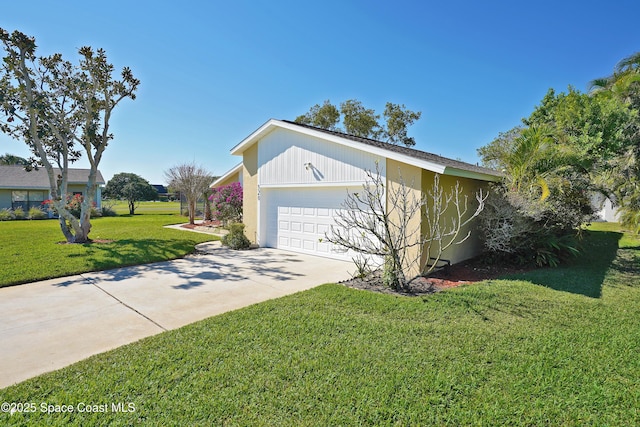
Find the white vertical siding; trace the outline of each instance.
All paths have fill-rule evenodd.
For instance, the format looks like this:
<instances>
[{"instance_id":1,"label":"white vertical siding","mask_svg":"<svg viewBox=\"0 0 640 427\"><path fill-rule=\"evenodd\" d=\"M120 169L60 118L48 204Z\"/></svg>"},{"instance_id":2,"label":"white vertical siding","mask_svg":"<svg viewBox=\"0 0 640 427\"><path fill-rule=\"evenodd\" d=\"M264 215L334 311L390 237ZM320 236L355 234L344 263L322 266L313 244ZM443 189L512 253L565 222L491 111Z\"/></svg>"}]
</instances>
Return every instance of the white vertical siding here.
<instances>
[{"instance_id":1,"label":"white vertical siding","mask_svg":"<svg viewBox=\"0 0 640 427\"><path fill-rule=\"evenodd\" d=\"M375 161L379 162L380 171L384 176L385 159L375 155L318 138L294 132L284 129L276 129L259 141L258 150L258 181L260 185L329 185L339 183L360 183L365 181L366 177L365 170L375 170Z\"/></svg>"}]
</instances>

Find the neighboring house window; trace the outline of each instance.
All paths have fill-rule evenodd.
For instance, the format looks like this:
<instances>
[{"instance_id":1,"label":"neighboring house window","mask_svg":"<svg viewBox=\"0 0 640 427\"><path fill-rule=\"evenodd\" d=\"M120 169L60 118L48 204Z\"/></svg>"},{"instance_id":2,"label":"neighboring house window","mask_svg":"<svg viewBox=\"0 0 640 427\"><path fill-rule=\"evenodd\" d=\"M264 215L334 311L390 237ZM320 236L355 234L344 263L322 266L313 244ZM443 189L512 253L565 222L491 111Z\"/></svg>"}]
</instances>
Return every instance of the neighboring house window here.
<instances>
[{"instance_id":1,"label":"neighboring house window","mask_svg":"<svg viewBox=\"0 0 640 427\"><path fill-rule=\"evenodd\" d=\"M23 190L21 191L12 191L12 207L15 211L15 209L21 207L24 211L28 211L31 207L35 207L43 209L42 203L47 197L48 192L44 191L36 191L38 190L31 191Z\"/></svg>"},{"instance_id":2,"label":"neighboring house window","mask_svg":"<svg viewBox=\"0 0 640 427\"><path fill-rule=\"evenodd\" d=\"M24 211L28 211L28 191L12 191L12 209L22 208Z\"/></svg>"}]
</instances>

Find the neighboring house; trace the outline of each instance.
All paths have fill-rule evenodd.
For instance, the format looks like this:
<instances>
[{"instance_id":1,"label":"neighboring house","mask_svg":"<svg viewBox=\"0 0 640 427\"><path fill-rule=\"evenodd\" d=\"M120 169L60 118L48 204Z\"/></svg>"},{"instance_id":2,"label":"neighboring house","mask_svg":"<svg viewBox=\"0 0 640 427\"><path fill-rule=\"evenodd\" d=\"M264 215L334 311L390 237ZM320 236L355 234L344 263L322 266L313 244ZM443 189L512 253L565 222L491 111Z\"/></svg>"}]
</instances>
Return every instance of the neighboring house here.
<instances>
[{"instance_id":1,"label":"neighboring house","mask_svg":"<svg viewBox=\"0 0 640 427\"><path fill-rule=\"evenodd\" d=\"M0 166L0 209L7 208L14 209L21 206L27 212L32 206L42 208L42 202L50 198L50 188L47 173L44 168L27 172L23 166L13 166ZM68 192L72 195L79 194L84 195L90 169L68 169ZM97 207L101 208L101 187L106 183L99 170L96 177L96 186L94 199ZM60 173L56 168L55 173Z\"/></svg>"},{"instance_id":2,"label":"neighboring house","mask_svg":"<svg viewBox=\"0 0 640 427\"><path fill-rule=\"evenodd\" d=\"M336 212L347 197L347 190L354 192L360 191L366 179L366 170L375 170L377 164L387 183L387 188L398 185L400 177L420 196L433 185L434 174L441 174L440 182L447 190L459 180L469 198L471 212L475 209L475 192L492 181L500 180L501 175L495 171L421 151L290 122L271 119L233 148L230 154L242 156L242 162L217 180L211 187L216 187L238 181L243 184L243 220L248 238L263 247L271 247L323 256L350 260L353 254L346 253L326 242L325 233L329 232ZM444 254L453 264L478 254L481 248L479 239L475 236ZM421 253L423 266L427 260L425 255ZM421 229L426 230L424 222Z\"/></svg>"},{"instance_id":3,"label":"neighboring house","mask_svg":"<svg viewBox=\"0 0 640 427\"><path fill-rule=\"evenodd\" d=\"M168 193L168 190L166 186L162 185L156 185L152 184L151 186L156 190L159 196L164 196L166 197Z\"/></svg>"},{"instance_id":4,"label":"neighboring house","mask_svg":"<svg viewBox=\"0 0 640 427\"><path fill-rule=\"evenodd\" d=\"M619 222L619 213L615 203L609 198L603 195L598 193L599 194L594 194L591 198L592 205L594 209L597 221L612 222Z\"/></svg>"},{"instance_id":5,"label":"neighboring house","mask_svg":"<svg viewBox=\"0 0 640 427\"><path fill-rule=\"evenodd\" d=\"M166 186L159 184L151 184L152 188L153 186L157 192L158 196L158 200L163 201L167 201L169 197L169 194L168 189Z\"/></svg>"}]
</instances>

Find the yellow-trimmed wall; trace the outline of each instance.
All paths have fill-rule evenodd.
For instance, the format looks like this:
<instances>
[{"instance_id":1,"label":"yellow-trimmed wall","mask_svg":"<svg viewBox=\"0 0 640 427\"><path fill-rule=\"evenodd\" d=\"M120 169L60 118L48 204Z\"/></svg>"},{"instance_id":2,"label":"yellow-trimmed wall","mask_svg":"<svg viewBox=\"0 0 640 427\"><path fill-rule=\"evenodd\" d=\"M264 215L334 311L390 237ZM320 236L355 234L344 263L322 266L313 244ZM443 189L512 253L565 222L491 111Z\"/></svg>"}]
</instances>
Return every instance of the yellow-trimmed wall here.
<instances>
[{"instance_id":1,"label":"yellow-trimmed wall","mask_svg":"<svg viewBox=\"0 0 640 427\"><path fill-rule=\"evenodd\" d=\"M243 152L243 165L242 169L243 177L243 222L245 225L245 233L249 240L256 244L257 241L257 234L259 217L258 214L258 200L259 196L258 181L258 144L255 144Z\"/></svg>"},{"instance_id":2,"label":"yellow-trimmed wall","mask_svg":"<svg viewBox=\"0 0 640 427\"><path fill-rule=\"evenodd\" d=\"M415 197L418 201L422 196L422 169L418 167L413 166L393 160L387 159L386 163L387 207L392 222L398 223L397 217L402 214L393 205L391 196L401 185L402 181L409 190L409 197ZM420 274L423 265L415 263L411 264L411 260L420 259L422 250L419 246L410 247L407 256L410 265L405 265L405 274L409 277L414 277ZM409 221L407 229L411 232L413 230L417 231L414 237L417 241L421 236L422 225L422 212L418 211Z\"/></svg>"},{"instance_id":3,"label":"yellow-trimmed wall","mask_svg":"<svg viewBox=\"0 0 640 427\"><path fill-rule=\"evenodd\" d=\"M428 193L433 188L435 173L388 158L386 162L387 208L392 215L400 215L399 211L393 210L390 194L399 187L401 179L410 190L410 196L414 196L418 199L424 195L427 197L427 203L431 203ZM470 230L471 236L461 244L454 244L444 251L441 258L455 264L477 255L481 252L482 246L475 224L475 220L460 231L458 239L464 238ZM463 206L465 195L467 198L467 213L464 219L473 214L477 207L476 193L481 188L486 188L485 184L476 180L445 175L440 175L439 182L445 193L451 193L458 180L462 189L462 193L460 197L461 206ZM430 255L426 251L426 247L415 246L409 249L408 260L420 259L420 262L405 266L407 277L417 276L426 270ZM409 221L408 230L420 229L420 237L429 234L428 222L425 217L425 208ZM454 206L450 206L447 215L444 219L449 225L451 222L451 214L456 215Z\"/></svg>"},{"instance_id":4,"label":"yellow-trimmed wall","mask_svg":"<svg viewBox=\"0 0 640 427\"><path fill-rule=\"evenodd\" d=\"M448 260L453 264L463 261L479 254L483 247L476 228L477 218L461 230L458 236L458 240L464 238L470 230L471 236L461 244L454 244L442 253L441 259ZM439 180L441 186L445 194L450 194L458 181L463 192L459 198L462 210L464 206L464 197L467 196L467 212L463 220L465 220L474 213L478 205L476 198L477 191L481 188L486 189L486 185L479 181L467 178L463 178L446 175L440 175ZM433 187L435 173L429 171L423 170L422 177L422 186L426 195ZM456 216L456 211L454 206L450 205L448 209L448 214L443 219L447 224L451 224L451 219L452 215ZM422 264L425 268L429 256L425 250L422 256ZM427 234L429 230L426 219L423 223L423 234ZM430 205L431 201L427 194L427 201Z\"/></svg>"},{"instance_id":5,"label":"yellow-trimmed wall","mask_svg":"<svg viewBox=\"0 0 640 427\"><path fill-rule=\"evenodd\" d=\"M238 173L234 173L222 181L216 184L215 188L226 186L233 183L241 181L240 180L239 174L243 172L244 168Z\"/></svg>"}]
</instances>

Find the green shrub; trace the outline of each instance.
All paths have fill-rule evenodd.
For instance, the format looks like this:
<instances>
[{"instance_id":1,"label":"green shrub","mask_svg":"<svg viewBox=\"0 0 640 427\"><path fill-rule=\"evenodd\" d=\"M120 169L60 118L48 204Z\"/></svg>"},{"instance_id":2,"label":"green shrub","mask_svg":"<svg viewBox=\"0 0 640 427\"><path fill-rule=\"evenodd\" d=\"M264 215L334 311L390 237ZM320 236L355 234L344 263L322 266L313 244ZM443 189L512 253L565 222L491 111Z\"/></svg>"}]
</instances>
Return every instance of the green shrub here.
<instances>
[{"instance_id":1,"label":"green shrub","mask_svg":"<svg viewBox=\"0 0 640 427\"><path fill-rule=\"evenodd\" d=\"M621 225L631 232L636 234L640 234L640 209L636 208L632 206L623 206L619 208L620 216L620 221Z\"/></svg>"},{"instance_id":2,"label":"green shrub","mask_svg":"<svg viewBox=\"0 0 640 427\"><path fill-rule=\"evenodd\" d=\"M23 208L22 207L18 207L13 210L14 218L18 220L21 220L26 218L26 216Z\"/></svg>"},{"instance_id":3,"label":"green shrub","mask_svg":"<svg viewBox=\"0 0 640 427\"><path fill-rule=\"evenodd\" d=\"M7 221L15 219L15 218L14 214L12 210L7 208L2 208L4 209L0 209L0 221Z\"/></svg>"},{"instance_id":4,"label":"green shrub","mask_svg":"<svg viewBox=\"0 0 640 427\"><path fill-rule=\"evenodd\" d=\"M549 201L532 200L522 195L498 186L494 186L479 218L479 223L488 262L556 267L564 261L579 254L581 249L578 236L579 230L576 225L589 216L589 210L564 208L555 202Z\"/></svg>"},{"instance_id":5,"label":"green shrub","mask_svg":"<svg viewBox=\"0 0 640 427\"><path fill-rule=\"evenodd\" d=\"M32 220L40 220L45 219L48 217L47 213L40 209L36 207L31 207L28 212L28 218Z\"/></svg>"},{"instance_id":6,"label":"green shrub","mask_svg":"<svg viewBox=\"0 0 640 427\"><path fill-rule=\"evenodd\" d=\"M100 211L101 211L101 215L104 217L110 217L117 216L117 214L113 207L109 206L103 206Z\"/></svg>"},{"instance_id":7,"label":"green shrub","mask_svg":"<svg viewBox=\"0 0 640 427\"><path fill-rule=\"evenodd\" d=\"M234 223L229 225L229 233L222 238L221 241L223 245L235 250L246 249L250 248L250 242L244 233L245 224L240 223Z\"/></svg>"}]
</instances>

